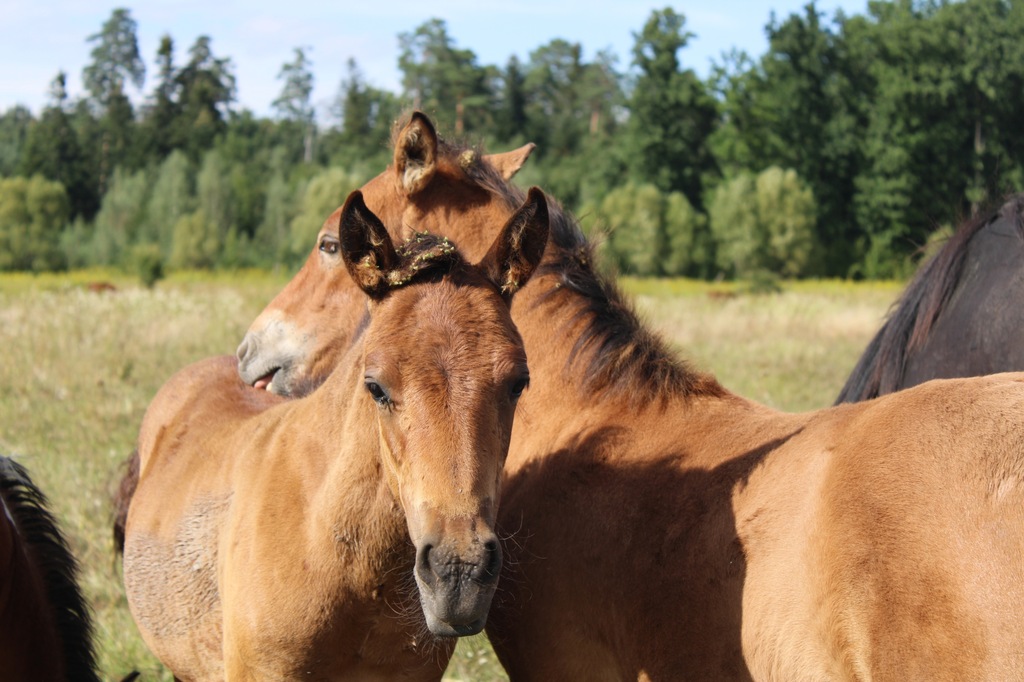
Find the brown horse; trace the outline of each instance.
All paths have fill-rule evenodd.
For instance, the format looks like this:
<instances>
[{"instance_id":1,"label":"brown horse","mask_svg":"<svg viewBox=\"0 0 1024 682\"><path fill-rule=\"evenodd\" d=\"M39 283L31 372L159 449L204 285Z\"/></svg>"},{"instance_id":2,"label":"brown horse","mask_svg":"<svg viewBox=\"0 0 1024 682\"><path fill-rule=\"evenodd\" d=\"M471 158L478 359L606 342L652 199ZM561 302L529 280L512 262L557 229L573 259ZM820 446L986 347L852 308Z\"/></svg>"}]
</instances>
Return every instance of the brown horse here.
<instances>
[{"instance_id":1,"label":"brown horse","mask_svg":"<svg viewBox=\"0 0 1024 682\"><path fill-rule=\"evenodd\" d=\"M139 435L139 476L125 528L124 575L131 610L147 644L179 679L338 679L439 680L458 636L477 633L483 626L501 567L501 549L493 530L501 476L517 401L528 381L525 353L509 314L509 301L540 260L548 233L546 200L535 190L502 228L478 266L470 266L448 240L421 233L398 249L356 191L345 204L330 236L331 248L370 303L368 317L356 340L321 387L306 398L288 402L240 383L233 358L215 358L180 371L160 391L148 409Z\"/></svg>"},{"instance_id":2,"label":"brown horse","mask_svg":"<svg viewBox=\"0 0 1024 682\"><path fill-rule=\"evenodd\" d=\"M91 614L77 582L78 567L65 539L48 507L46 497L31 480L25 468L7 457L0 457L0 678L7 682L33 682L98 681L92 644Z\"/></svg>"},{"instance_id":3,"label":"brown horse","mask_svg":"<svg viewBox=\"0 0 1024 682\"><path fill-rule=\"evenodd\" d=\"M367 207L393 229L393 237L400 242L419 232L441 233L448 222L457 221L464 229L473 252L480 253L490 245L481 240L494 231L493 220L503 223L520 204L504 192L495 191L515 175L536 147L531 143L505 153L485 155L452 146L440 141L430 123L405 127L396 139L396 164L361 188ZM270 305L257 323L263 333L247 338L238 349L239 371L245 382L287 397L299 397L312 391L333 369L362 319L364 297L340 263L340 255L331 232L336 229L340 208L325 221L316 241L317 246L302 269L303 287L314 290L318 299L329 300L334 315L317 315L317 327L306 327L303 339L293 334L291 319L303 313L301 305L291 305L285 297ZM113 500L114 514L113 534L116 550L123 551L125 522L138 477L138 451L128 457L120 484Z\"/></svg>"},{"instance_id":4,"label":"brown horse","mask_svg":"<svg viewBox=\"0 0 1024 682\"><path fill-rule=\"evenodd\" d=\"M937 253L920 268L857 363L837 399L837 403L865 400L932 379L974 376L1024 369L1024 306L1020 305L1024 289L1024 195L1015 195L996 211L984 212L963 223Z\"/></svg>"},{"instance_id":5,"label":"brown horse","mask_svg":"<svg viewBox=\"0 0 1024 682\"><path fill-rule=\"evenodd\" d=\"M512 308L536 378L520 405L509 453L499 526L512 537L505 550L510 556L486 629L512 680L905 680L1022 679L1024 669L1024 375L933 382L869 402L795 415L780 413L728 392L711 377L693 372L642 325L614 285L594 271L591 248L570 216L551 205L551 239L544 260ZM307 266L272 303L278 321L301 339L333 303L310 286L327 272ZM280 358L296 347L263 345L261 316L244 345ZM416 138L429 123L415 116L406 131ZM454 239L467 237L459 220L445 226ZM486 188L516 199L517 189L492 183ZM330 339L318 338L314 353L332 353ZM399 143L392 173L401 167L403 148Z\"/></svg>"},{"instance_id":6,"label":"brown horse","mask_svg":"<svg viewBox=\"0 0 1024 682\"><path fill-rule=\"evenodd\" d=\"M430 124L407 126L398 137L395 165L361 188L367 205L392 231L392 237L401 241L416 232L445 233L452 222L464 227L460 250L482 256L494 235L496 219L500 226L521 203L521 194L516 197L492 190L515 175L535 147L531 144L504 154L483 156L471 150L456 149L440 141ZM314 248L298 275L303 289L314 291L317 299L327 301L337 316L318 316L317 326L305 325L303 335L295 334L295 318L305 312L301 303L290 301L287 296L275 299L254 325L261 333L248 336L238 349L240 375L246 383L286 396L299 396L307 393L332 370L339 351L345 348L361 317L360 293L341 266L330 233L340 208L324 222Z\"/></svg>"}]
</instances>

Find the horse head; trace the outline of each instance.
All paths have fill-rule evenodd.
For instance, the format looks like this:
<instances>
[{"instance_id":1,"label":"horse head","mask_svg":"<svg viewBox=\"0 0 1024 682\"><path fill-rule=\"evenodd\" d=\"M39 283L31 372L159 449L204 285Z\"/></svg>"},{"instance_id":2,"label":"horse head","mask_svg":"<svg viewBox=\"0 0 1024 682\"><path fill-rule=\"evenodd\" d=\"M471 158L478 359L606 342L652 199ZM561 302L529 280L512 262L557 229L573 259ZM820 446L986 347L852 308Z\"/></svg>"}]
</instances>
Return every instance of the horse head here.
<instances>
[{"instance_id":1,"label":"horse head","mask_svg":"<svg viewBox=\"0 0 1024 682\"><path fill-rule=\"evenodd\" d=\"M363 200L384 225L390 226L395 240L403 240L420 231L456 237L463 253L472 257L482 256L491 243L494 227L505 222L523 199L520 191L510 192L507 181L523 166L534 147L532 143L503 154L481 155L474 150L455 147L441 140L427 117L417 111L395 137L393 164L362 188ZM237 350L239 373L245 383L286 396L303 395L327 376L350 342L362 316L361 295L341 261L338 242L333 233L342 212L340 207L326 220L303 267L252 324Z\"/></svg>"},{"instance_id":2,"label":"horse head","mask_svg":"<svg viewBox=\"0 0 1024 682\"><path fill-rule=\"evenodd\" d=\"M383 224L367 207L357 190L341 209L337 242L339 261L356 287L369 298L369 320L362 336L365 400L373 403L384 477L403 509L416 553L414 574L428 628L437 635L462 636L482 629L501 569L501 548L494 530L503 464L508 450L516 402L529 381L525 352L508 310L513 294L525 283L540 260L548 237L547 199L534 188L521 208L512 215L477 266L469 266L448 239L427 234L418 235L396 250ZM438 286L412 286L421 281L439 282Z\"/></svg>"}]
</instances>

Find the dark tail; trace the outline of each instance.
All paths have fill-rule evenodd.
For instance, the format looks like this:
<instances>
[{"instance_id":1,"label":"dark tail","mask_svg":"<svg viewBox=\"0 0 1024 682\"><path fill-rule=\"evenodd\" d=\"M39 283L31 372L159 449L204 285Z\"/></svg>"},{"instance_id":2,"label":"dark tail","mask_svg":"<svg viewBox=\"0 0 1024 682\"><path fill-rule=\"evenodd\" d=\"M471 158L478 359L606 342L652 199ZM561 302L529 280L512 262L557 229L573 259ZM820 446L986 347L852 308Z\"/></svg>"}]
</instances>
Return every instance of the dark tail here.
<instances>
[{"instance_id":1,"label":"dark tail","mask_svg":"<svg viewBox=\"0 0 1024 682\"><path fill-rule=\"evenodd\" d=\"M125 541L125 527L130 504L138 483L139 473L139 451L135 449L123 465L125 470L117 490L112 501L114 509L113 534L116 552L123 556Z\"/></svg>"}]
</instances>

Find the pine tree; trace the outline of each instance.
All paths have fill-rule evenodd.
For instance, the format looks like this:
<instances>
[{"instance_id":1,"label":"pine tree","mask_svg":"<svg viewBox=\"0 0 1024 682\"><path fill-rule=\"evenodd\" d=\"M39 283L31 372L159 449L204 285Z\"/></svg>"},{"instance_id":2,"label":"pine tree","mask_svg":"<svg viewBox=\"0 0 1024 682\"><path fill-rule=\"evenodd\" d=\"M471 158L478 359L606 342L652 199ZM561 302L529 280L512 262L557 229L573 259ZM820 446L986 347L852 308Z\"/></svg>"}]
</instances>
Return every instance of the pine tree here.
<instances>
[{"instance_id":1,"label":"pine tree","mask_svg":"<svg viewBox=\"0 0 1024 682\"><path fill-rule=\"evenodd\" d=\"M635 176L645 182L652 182L663 192L681 191L695 208L702 210L703 176L716 172L716 165L709 146L709 137L714 130L717 114L716 104L692 70L681 70L677 54L694 34L684 31L685 17L668 8L652 13L641 32L634 35L636 42L633 49L634 63L640 71L630 102L629 140L634 152L632 162Z\"/></svg>"}]
</instances>

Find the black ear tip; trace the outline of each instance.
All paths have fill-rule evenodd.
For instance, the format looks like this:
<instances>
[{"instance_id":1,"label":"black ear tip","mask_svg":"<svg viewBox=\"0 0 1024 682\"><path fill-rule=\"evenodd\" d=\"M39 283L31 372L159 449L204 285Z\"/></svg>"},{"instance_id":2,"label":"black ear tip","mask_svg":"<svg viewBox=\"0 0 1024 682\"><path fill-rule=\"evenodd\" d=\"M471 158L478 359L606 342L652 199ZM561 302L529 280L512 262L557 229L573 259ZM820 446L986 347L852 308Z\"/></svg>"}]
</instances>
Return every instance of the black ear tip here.
<instances>
[{"instance_id":1,"label":"black ear tip","mask_svg":"<svg viewBox=\"0 0 1024 682\"><path fill-rule=\"evenodd\" d=\"M529 203L546 203L546 197L543 191L539 187L533 186L528 190L527 199Z\"/></svg>"},{"instance_id":2,"label":"black ear tip","mask_svg":"<svg viewBox=\"0 0 1024 682\"><path fill-rule=\"evenodd\" d=\"M410 125L417 124L432 133L435 131L434 127L428 116L419 110L413 112L410 121Z\"/></svg>"},{"instance_id":3,"label":"black ear tip","mask_svg":"<svg viewBox=\"0 0 1024 682\"><path fill-rule=\"evenodd\" d=\"M357 189L351 192L346 199L343 206L343 212L351 209L358 208L365 205L361 191Z\"/></svg>"},{"instance_id":4,"label":"black ear tip","mask_svg":"<svg viewBox=\"0 0 1024 682\"><path fill-rule=\"evenodd\" d=\"M534 186L528 190L527 200L526 204L532 204L539 213L543 216L547 215L548 209L546 196L542 190L538 187Z\"/></svg>"}]
</instances>

